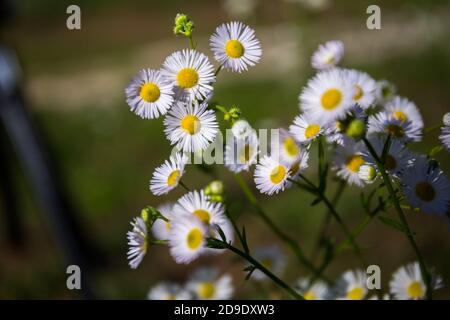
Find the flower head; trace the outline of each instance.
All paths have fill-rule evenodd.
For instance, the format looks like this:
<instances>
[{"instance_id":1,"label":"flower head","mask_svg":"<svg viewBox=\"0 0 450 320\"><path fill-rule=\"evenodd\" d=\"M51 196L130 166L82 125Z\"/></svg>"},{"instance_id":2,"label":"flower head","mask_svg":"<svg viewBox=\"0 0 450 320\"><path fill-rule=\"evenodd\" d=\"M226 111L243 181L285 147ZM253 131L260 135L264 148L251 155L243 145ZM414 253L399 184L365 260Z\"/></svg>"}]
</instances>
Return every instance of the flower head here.
<instances>
[{"instance_id":1,"label":"flower head","mask_svg":"<svg viewBox=\"0 0 450 320\"><path fill-rule=\"evenodd\" d=\"M333 169L337 171L337 175L341 178L345 180L351 185L355 185L360 187L364 187L364 182L359 176L360 167L366 163L362 155L363 146L361 142L357 143L351 143L343 147L339 145L336 149L333 165Z\"/></svg>"},{"instance_id":2,"label":"flower head","mask_svg":"<svg viewBox=\"0 0 450 320\"><path fill-rule=\"evenodd\" d=\"M189 300L193 298L189 291L185 289L178 284L170 282L161 282L156 285L150 289L147 296L149 300Z\"/></svg>"},{"instance_id":3,"label":"flower head","mask_svg":"<svg viewBox=\"0 0 450 320\"><path fill-rule=\"evenodd\" d=\"M137 217L131 222L132 230L127 233L127 236L129 249L127 253L127 257L131 268L136 269L139 265L143 259L147 251L148 247L147 231L147 227L144 221L141 217Z\"/></svg>"},{"instance_id":4,"label":"flower head","mask_svg":"<svg viewBox=\"0 0 450 320\"><path fill-rule=\"evenodd\" d=\"M187 283L186 287L195 294L196 298L202 300L223 300L230 299L233 293L234 289L233 289L231 276L226 274L219 276L217 269L213 268L203 268L195 271Z\"/></svg>"},{"instance_id":5,"label":"flower head","mask_svg":"<svg viewBox=\"0 0 450 320\"><path fill-rule=\"evenodd\" d=\"M363 270L349 270L344 273L338 281L336 288L336 292L338 299L343 300L363 300L366 296L368 291L366 284L366 275Z\"/></svg>"},{"instance_id":6,"label":"flower head","mask_svg":"<svg viewBox=\"0 0 450 320\"><path fill-rule=\"evenodd\" d=\"M337 65L341 60L344 54L344 46L343 42L339 41L329 41L325 43L320 45L319 45L318 49L314 52L311 58L311 63L312 67L318 70L323 70L331 68Z\"/></svg>"},{"instance_id":7,"label":"flower head","mask_svg":"<svg viewBox=\"0 0 450 320\"><path fill-rule=\"evenodd\" d=\"M161 195L166 194L170 191L177 187L180 180L184 173L184 167L188 161L188 157L180 153L177 153L173 156L172 156L154 171L153 176L150 182L150 189L153 194L157 195Z\"/></svg>"},{"instance_id":8,"label":"flower head","mask_svg":"<svg viewBox=\"0 0 450 320\"><path fill-rule=\"evenodd\" d=\"M261 193L265 193L269 195L272 195L279 192L284 190L286 186L287 180L290 176L289 167L285 164L273 158L266 155L260 161L257 165L254 174L254 179L257 187Z\"/></svg>"}]
</instances>

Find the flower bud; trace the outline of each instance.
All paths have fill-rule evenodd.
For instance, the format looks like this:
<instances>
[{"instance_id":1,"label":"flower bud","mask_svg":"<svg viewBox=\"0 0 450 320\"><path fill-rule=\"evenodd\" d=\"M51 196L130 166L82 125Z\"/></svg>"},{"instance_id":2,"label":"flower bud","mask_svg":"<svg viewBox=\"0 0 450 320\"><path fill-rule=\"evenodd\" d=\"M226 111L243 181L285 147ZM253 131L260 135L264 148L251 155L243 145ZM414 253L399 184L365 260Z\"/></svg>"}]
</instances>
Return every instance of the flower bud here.
<instances>
[{"instance_id":1,"label":"flower bud","mask_svg":"<svg viewBox=\"0 0 450 320\"><path fill-rule=\"evenodd\" d=\"M370 184L371 183L375 181L377 177L377 173L376 168L370 165L362 165L359 170L358 173L358 177L365 182Z\"/></svg>"},{"instance_id":2,"label":"flower bud","mask_svg":"<svg viewBox=\"0 0 450 320\"><path fill-rule=\"evenodd\" d=\"M346 130L346 134L350 137L356 139L362 138L364 136L365 132L365 122L359 119L353 119L349 124Z\"/></svg>"}]
</instances>

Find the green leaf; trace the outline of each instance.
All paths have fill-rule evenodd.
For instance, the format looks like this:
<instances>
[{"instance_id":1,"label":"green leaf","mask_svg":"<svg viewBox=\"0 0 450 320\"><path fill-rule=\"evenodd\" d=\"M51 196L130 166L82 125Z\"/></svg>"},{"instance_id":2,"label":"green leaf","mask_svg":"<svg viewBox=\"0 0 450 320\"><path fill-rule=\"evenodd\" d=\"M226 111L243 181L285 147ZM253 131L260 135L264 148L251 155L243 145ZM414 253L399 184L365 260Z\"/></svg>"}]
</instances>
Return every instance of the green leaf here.
<instances>
[{"instance_id":1,"label":"green leaf","mask_svg":"<svg viewBox=\"0 0 450 320\"><path fill-rule=\"evenodd\" d=\"M321 202L323 200L320 198L316 198L316 199L312 201L310 205L313 206L314 206Z\"/></svg>"}]
</instances>

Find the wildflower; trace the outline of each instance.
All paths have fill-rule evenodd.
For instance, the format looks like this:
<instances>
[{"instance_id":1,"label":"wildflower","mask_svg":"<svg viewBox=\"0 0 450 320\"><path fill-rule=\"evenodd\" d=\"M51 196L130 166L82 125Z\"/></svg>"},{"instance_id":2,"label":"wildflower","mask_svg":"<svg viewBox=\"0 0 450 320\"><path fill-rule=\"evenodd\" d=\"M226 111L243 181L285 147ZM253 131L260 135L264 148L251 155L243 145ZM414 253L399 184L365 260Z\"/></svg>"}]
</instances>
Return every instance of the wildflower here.
<instances>
[{"instance_id":1,"label":"wildflower","mask_svg":"<svg viewBox=\"0 0 450 320\"><path fill-rule=\"evenodd\" d=\"M259 145L259 141L256 133L254 130L244 138L237 138L233 137L227 139L225 150L225 165L230 171L235 172L248 171L251 166L257 162L257 158Z\"/></svg>"},{"instance_id":2,"label":"wildflower","mask_svg":"<svg viewBox=\"0 0 450 320\"><path fill-rule=\"evenodd\" d=\"M327 285L323 281L317 280L309 287L310 279L306 278L302 278L297 281L295 288L306 300L325 300L329 298L329 289Z\"/></svg>"},{"instance_id":3,"label":"wildflower","mask_svg":"<svg viewBox=\"0 0 450 320\"><path fill-rule=\"evenodd\" d=\"M361 165L359 169L358 174L359 179L369 184L373 183L376 180L377 176L377 171L375 167L371 165L367 164L363 164L365 165Z\"/></svg>"},{"instance_id":4,"label":"wildflower","mask_svg":"<svg viewBox=\"0 0 450 320\"><path fill-rule=\"evenodd\" d=\"M264 246L255 248L253 253L253 257L258 261L266 268L276 275L280 275L284 271L286 264L286 258L278 246ZM260 270L257 269L252 272L251 278L258 281L265 280L267 279L267 276Z\"/></svg>"},{"instance_id":5,"label":"wildflower","mask_svg":"<svg viewBox=\"0 0 450 320\"><path fill-rule=\"evenodd\" d=\"M167 113L174 101L173 85L158 71L149 69L143 69L133 78L125 90L127 103L130 107L130 110L142 118L149 119L154 119Z\"/></svg>"},{"instance_id":6,"label":"wildflower","mask_svg":"<svg viewBox=\"0 0 450 320\"><path fill-rule=\"evenodd\" d=\"M162 74L170 81L174 87L176 100L201 100L207 97L209 93L213 90L212 83L214 83L216 79L213 66L209 61L208 57L198 51L190 49L175 52L168 56L163 64Z\"/></svg>"},{"instance_id":7,"label":"wildflower","mask_svg":"<svg viewBox=\"0 0 450 320\"><path fill-rule=\"evenodd\" d=\"M230 299L233 293L234 289L233 289L231 276L227 274L220 276L218 274L218 270L214 268L202 268L197 270L196 270L190 278L186 285L187 288L194 293L197 299L204 300L223 300Z\"/></svg>"},{"instance_id":8,"label":"wildflower","mask_svg":"<svg viewBox=\"0 0 450 320\"><path fill-rule=\"evenodd\" d=\"M364 187L364 183L359 176L360 167L366 163L362 155L362 149L363 145L359 142L357 143L351 143L345 146L346 147L338 146L336 149L335 157L334 158L333 169L337 171L337 175L348 182L350 186L351 185L356 185L360 187Z\"/></svg>"},{"instance_id":9,"label":"wildflower","mask_svg":"<svg viewBox=\"0 0 450 320\"><path fill-rule=\"evenodd\" d=\"M358 104L361 108L366 109L372 106L376 99L376 94L377 86L375 81L367 73L356 70L348 70L344 70L347 80L348 81L352 82L355 87L355 91L353 97L353 102Z\"/></svg>"},{"instance_id":10,"label":"wildflower","mask_svg":"<svg viewBox=\"0 0 450 320\"><path fill-rule=\"evenodd\" d=\"M309 80L307 85L300 94L300 107L304 113L315 119L321 119L325 122L332 122L344 116L352 105L355 88L353 83L348 80L343 70L334 68L330 70L320 72L315 76Z\"/></svg>"},{"instance_id":11,"label":"wildflower","mask_svg":"<svg viewBox=\"0 0 450 320\"><path fill-rule=\"evenodd\" d=\"M151 192L155 195L161 195L166 194L172 190L177 187L180 180L184 173L184 167L188 161L188 157L180 153L177 153L173 156L172 156L154 171L153 176L150 182L150 188Z\"/></svg>"},{"instance_id":12,"label":"wildflower","mask_svg":"<svg viewBox=\"0 0 450 320\"><path fill-rule=\"evenodd\" d=\"M305 144L309 143L321 135L329 133L331 130L329 123L320 118L315 118L308 116L304 114L301 114L294 119L294 123L289 127L289 131L292 136L301 144Z\"/></svg>"},{"instance_id":13,"label":"wildflower","mask_svg":"<svg viewBox=\"0 0 450 320\"><path fill-rule=\"evenodd\" d=\"M189 291L183 288L178 284L170 282L161 282L156 285L150 289L147 296L149 300L191 300L192 296Z\"/></svg>"},{"instance_id":14,"label":"wildflower","mask_svg":"<svg viewBox=\"0 0 450 320\"><path fill-rule=\"evenodd\" d=\"M206 149L215 138L218 131L218 125L215 114L213 110L207 110L207 105L205 104L177 102L166 117L164 121L166 138L167 137L172 145L176 145L180 149L186 152L194 152Z\"/></svg>"},{"instance_id":15,"label":"wildflower","mask_svg":"<svg viewBox=\"0 0 450 320\"><path fill-rule=\"evenodd\" d=\"M246 120L241 119L239 120L238 120L232 125L231 130L233 134L236 139L244 139L254 132L254 130L251 126Z\"/></svg>"},{"instance_id":16,"label":"wildflower","mask_svg":"<svg viewBox=\"0 0 450 320\"><path fill-rule=\"evenodd\" d=\"M450 182L439 167L430 166L427 159L423 156L417 158L413 166L409 167L402 176L403 191L412 207L416 208L420 208L423 212L428 213L445 214L449 211L450 201Z\"/></svg>"},{"instance_id":17,"label":"wildflower","mask_svg":"<svg viewBox=\"0 0 450 320\"><path fill-rule=\"evenodd\" d=\"M390 288L390 292L395 300L414 300L423 299L426 295L427 288L423 279L422 278L419 264L418 262L414 262L400 268L393 274L391 280L389 284ZM432 289L438 289L443 286L441 277L436 275L432 275Z\"/></svg>"},{"instance_id":18,"label":"wildflower","mask_svg":"<svg viewBox=\"0 0 450 320\"><path fill-rule=\"evenodd\" d=\"M255 36L254 30L240 22L231 22L217 27L214 34L210 38L210 45L216 59L224 68L232 71L241 73L243 71L247 70L249 66L253 66L260 61L262 53L260 42Z\"/></svg>"},{"instance_id":19,"label":"wildflower","mask_svg":"<svg viewBox=\"0 0 450 320\"><path fill-rule=\"evenodd\" d=\"M393 138L402 141L400 142L420 141L422 133L420 127L414 126L410 120L403 121L386 112L381 112L369 117L368 124L368 135L377 134L390 134Z\"/></svg>"},{"instance_id":20,"label":"wildflower","mask_svg":"<svg viewBox=\"0 0 450 320\"><path fill-rule=\"evenodd\" d=\"M152 232L154 237L159 240L168 240L169 236L170 228L171 230L170 220L172 220L173 216L173 203L164 203L157 208L160 213L169 221L166 221L160 218L155 220L152 226Z\"/></svg>"},{"instance_id":21,"label":"wildflower","mask_svg":"<svg viewBox=\"0 0 450 320\"><path fill-rule=\"evenodd\" d=\"M311 58L311 63L312 67L318 70L323 70L331 68L337 65L341 60L344 54L344 46L343 42L339 41L329 41L325 43L320 45L319 45L318 49L314 52Z\"/></svg>"},{"instance_id":22,"label":"wildflower","mask_svg":"<svg viewBox=\"0 0 450 320\"><path fill-rule=\"evenodd\" d=\"M284 164L266 155L261 159L259 164L257 164L254 174L254 179L257 187L261 193L265 193L269 195L276 193L285 189L287 180L290 176L289 168Z\"/></svg>"},{"instance_id":23,"label":"wildflower","mask_svg":"<svg viewBox=\"0 0 450 320\"><path fill-rule=\"evenodd\" d=\"M396 96L391 100L385 104L384 108L388 114L392 115L392 117L402 122L410 121L413 127L422 130L424 125L422 117L419 110L415 104L407 99L397 96Z\"/></svg>"},{"instance_id":24,"label":"wildflower","mask_svg":"<svg viewBox=\"0 0 450 320\"><path fill-rule=\"evenodd\" d=\"M142 261L147 251L148 244L147 233L147 227L144 221L141 217L135 217L131 223L133 229L127 233L127 236L129 249L127 253L127 259L129 260L129 264L132 269L136 269Z\"/></svg>"},{"instance_id":25,"label":"wildflower","mask_svg":"<svg viewBox=\"0 0 450 320\"><path fill-rule=\"evenodd\" d=\"M177 14L175 18L173 31L175 35L182 34L186 36L186 37L190 37L191 36L194 29L194 23L187 15L183 14Z\"/></svg>"},{"instance_id":26,"label":"wildflower","mask_svg":"<svg viewBox=\"0 0 450 320\"><path fill-rule=\"evenodd\" d=\"M353 271L351 270L346 271L337 282L336 290L337 296L339 300L362 300L366 297L367 293L366 280L366 275L363 271L358 269Z\"/></svg>"}]
</instances>

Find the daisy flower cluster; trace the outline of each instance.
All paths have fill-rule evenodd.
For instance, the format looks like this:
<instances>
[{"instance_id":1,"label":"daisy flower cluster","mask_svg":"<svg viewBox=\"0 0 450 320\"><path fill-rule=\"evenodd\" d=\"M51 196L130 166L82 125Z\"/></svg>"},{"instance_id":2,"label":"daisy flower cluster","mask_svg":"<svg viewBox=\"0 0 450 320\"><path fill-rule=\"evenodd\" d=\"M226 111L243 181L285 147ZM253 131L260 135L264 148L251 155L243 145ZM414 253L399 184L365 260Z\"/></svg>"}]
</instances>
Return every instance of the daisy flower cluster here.
<instances>
[{"instance_id":1,"label":"daisy flower cluster","mask_svg":"<svg viewBox=\"0 0 450 320\"><path fill-rule=\"evenodd\" d=\"M201 257L215 255L228 250L246 260L247 279L261 280L270 279L293 298L312 300L330 299L351 300L376 299L430 299L432 290L442 287L442 280L426 265L407 222L405 208L448 218L450 210L450 183L435 156L442 150L450 151L450 114L445 115L440 140L442 144L421 155L411 147L432 129L426 128L419 107L408 98L398 95L396 88L387 80L376 80L366 72L340 66L344 56L344 42L330 41L320 45L311 58L311 65L317 72L298 93L298 113L286 127L273 131L269 144L258 135L257 130L243 117L241 109L234 106L227 108L213 100L215 83L221 70L239 73L247 71L261 60L262 48L254 30L240 22L224 23L216 28L208 40L217 68L204 53L197 51L193 36L194 22L180 13L175 19L174 33L189 39L189 48L171 53L158 69L142 69L131 81L125 91L127 104L132 112L144 119L156 119L163 116L164 134L175 150L154 172L149 184L150 193L157 196L164 196L180 185L186 192L177 201L143 209L140 216L131 221L132 230L128 232L128 260L131 268L137 268L152 245L167 245L175 263L188 264ZM329 241L324 248L331 257L349 247L366 267L362 251L354 238L365 226L356 232L349 229L326 194L327 181L330 171L344 185L370 189L368 196L361 192L362 211L371 219L377 215L387 225L405 234L419 261L401 268L393 274L386 295L371 296L367 286L366 274L361 270L348 270L333 285L322 273L332 259L319 269L305 255L298 244L273 222L241 174L247 172L252 175L257 191L270 197L295 187L316 197L312 205L323 203L342 229L347 238L336 246ZM231 199L225 196L223 181L215 180L202 189L191 190L183 179L191 156L201 154L214 145L220 132L217 115L222 115L228 127L222 162L227 169L232 172L248 201L250 209L292 250L298 261L313 273L314 277L302 277L292 288L279 277L287 265L281 249L276 246L249 249L245 227L239 227L228 210ZM165 281L153 287L148 294L148 299L226 299L231 297L233 290L230 276L219 277L216 269L199 269L185 286ZM305 175L310 163L319 170L317 184ZM380 195L376 209L370 208L375 191ZM396 211L398 218L391 217L388 208ZM310 161L314 150L318 151L317 159ZM242 250L232 244L235 238Z\"/></svg>"}]
</instances>

